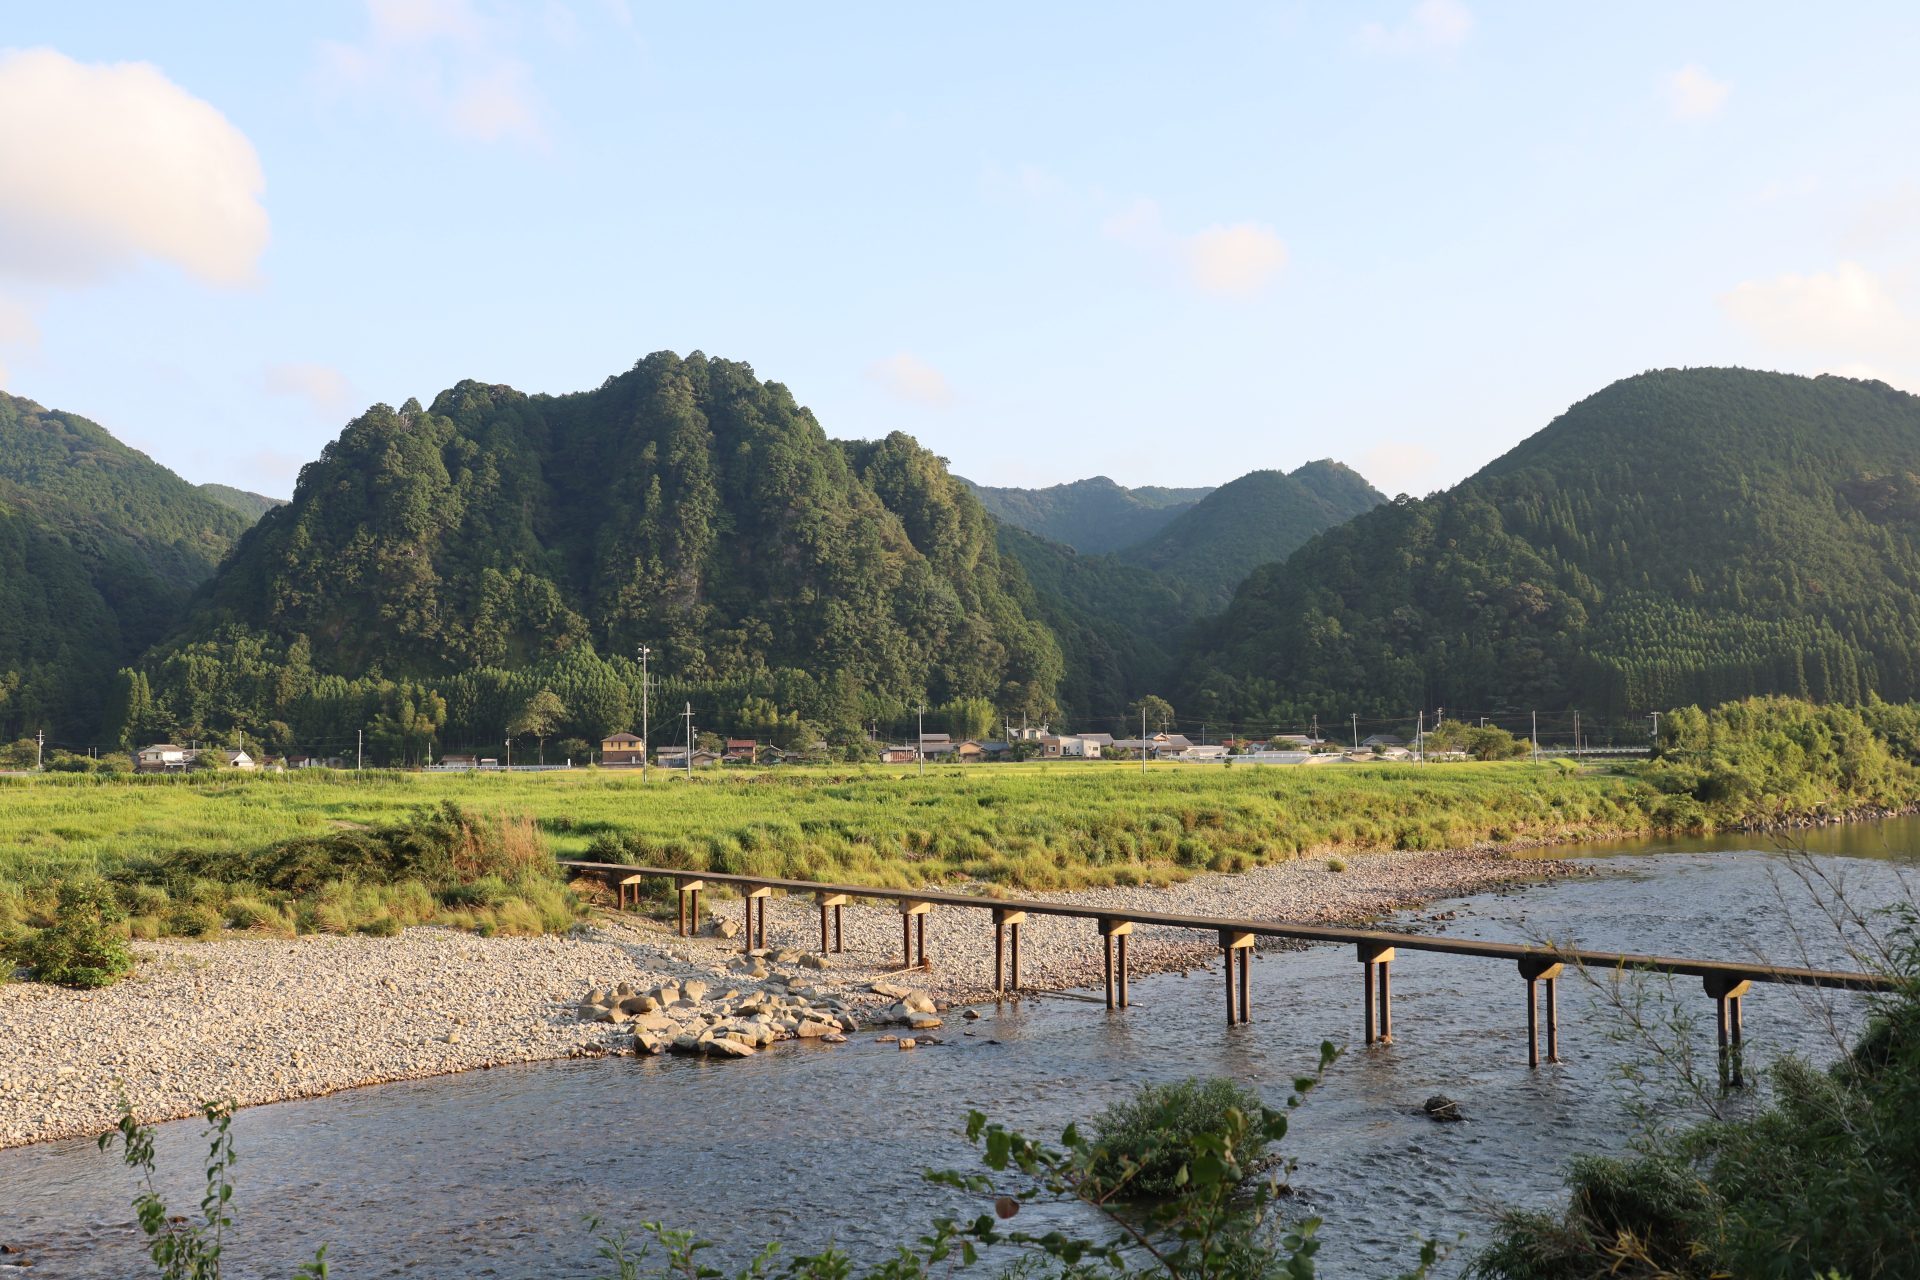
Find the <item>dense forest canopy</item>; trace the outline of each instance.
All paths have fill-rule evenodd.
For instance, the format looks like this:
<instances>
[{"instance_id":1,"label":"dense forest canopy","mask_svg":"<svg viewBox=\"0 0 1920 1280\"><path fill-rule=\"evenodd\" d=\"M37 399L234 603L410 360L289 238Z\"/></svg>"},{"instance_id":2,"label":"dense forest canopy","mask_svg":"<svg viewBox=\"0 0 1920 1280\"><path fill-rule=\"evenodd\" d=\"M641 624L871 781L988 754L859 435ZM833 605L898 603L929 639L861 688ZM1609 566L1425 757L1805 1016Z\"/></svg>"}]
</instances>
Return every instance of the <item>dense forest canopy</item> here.
<instances>
[{"instance_id":1,"label":"dense forest canopy","mask_svg":"<svg viewBox=\"0 0 1920 1280\"><path fill-rule=\"evenodd\" d=\"M175 626L191 590L205 580L249 522L86 419L0 392L0 737L46 729L75 736L95 730L115 671Z\"/></svg>"},{"instance_id":2,"label":"dense forest canopy","mask_svg":"<svg viewBox=\"0 0 1920 1280\"><path fill-rule=\"evenodd\" d=\"M1255 572L1192 654L1181 705L1236 719L1298 720L1312 713L1398 714L1434 704L1479 711L1580 708L1606 716L1774 692L1837 701L1920 695L1920 398L1874 382L1717 368L1650 372L1609 385L1455 488L1424 500L1399 499L1317 537L1286 561Z\"/></svg>"},{"instance_id":3,"label":"dense forest canopy","mask_svg":"<svg viewBox=\"0 0 1920 1280\"><path fill-rule=\"evenodd\" d=\"M530 698L548 690L567 708L557 731L589 739L635 721L639 669L630 656L645 643L665 695L694 702L703 724L739 717L741 704L843 731L929 703L982 698L1005 714L1052 712L1062 661L1018 568L998 554L992 521L941 461L901 433L876 442L834 443L782 385L759 381L746 364L659 352L591 392L551 397L470 381L441 393L429 408L374 406L302 471L293 499L263 516L201 596L189 626L122 681L121 723L129 740L161 731L245 725L274 742L336 741L361 720L382 716L421 739L443 700L442 742L493 742Z\"/></svg>"}]
</instances>

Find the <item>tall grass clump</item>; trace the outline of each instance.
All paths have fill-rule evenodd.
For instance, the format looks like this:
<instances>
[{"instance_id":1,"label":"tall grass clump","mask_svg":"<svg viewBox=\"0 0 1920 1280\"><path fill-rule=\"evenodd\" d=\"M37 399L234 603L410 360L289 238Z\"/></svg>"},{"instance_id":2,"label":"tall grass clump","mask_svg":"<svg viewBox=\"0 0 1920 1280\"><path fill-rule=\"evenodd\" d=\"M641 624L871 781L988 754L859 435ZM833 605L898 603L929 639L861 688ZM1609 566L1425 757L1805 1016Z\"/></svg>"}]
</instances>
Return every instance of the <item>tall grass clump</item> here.
<instances>
[{"instance_id":1,"label":"tall grass clump","mask_svg":"<svg viewBox=\"0 0 1920 1280\"><path fill-rule=\"evenodd\" d=\"M1257 1126L1232 1126L1230 1116L1261 1116L1264 1106L1256 1092L1229 1079L1188 1079L1174 1083L1144 1085L1128 1098L1108 1107L1092 1120L1095 1170L1116 1178L1126 1170L1125 1198L1156 1198L1176 1194L1181 1187L1186 1158L1196 1136L1234 1129L1238 1138L1229 1155L1243 1169L1252 1169L1268 1143Z\"/></svg>"}]
</instances>

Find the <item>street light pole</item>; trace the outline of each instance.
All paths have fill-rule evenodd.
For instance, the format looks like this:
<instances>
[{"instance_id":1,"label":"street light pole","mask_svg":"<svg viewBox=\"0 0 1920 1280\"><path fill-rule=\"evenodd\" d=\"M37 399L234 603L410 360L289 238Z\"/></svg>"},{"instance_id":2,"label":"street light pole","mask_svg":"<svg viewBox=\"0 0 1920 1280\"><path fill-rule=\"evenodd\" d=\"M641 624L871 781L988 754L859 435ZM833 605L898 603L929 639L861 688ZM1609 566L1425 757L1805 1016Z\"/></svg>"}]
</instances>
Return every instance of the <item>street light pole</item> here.
<instances>
[{"instance_id":1,"label":"street light pole","mask_svg":"<svg viewBox=\"0 0 1920 1280\"><path fill-rule=\"evenodd\" d=\"M924 727L924 703L919 703L917 711L918 718L917 725L917 746L916 755L918 763L918 775L924 778L924 748L925 744Z\"/></svg>"}]
</instances>

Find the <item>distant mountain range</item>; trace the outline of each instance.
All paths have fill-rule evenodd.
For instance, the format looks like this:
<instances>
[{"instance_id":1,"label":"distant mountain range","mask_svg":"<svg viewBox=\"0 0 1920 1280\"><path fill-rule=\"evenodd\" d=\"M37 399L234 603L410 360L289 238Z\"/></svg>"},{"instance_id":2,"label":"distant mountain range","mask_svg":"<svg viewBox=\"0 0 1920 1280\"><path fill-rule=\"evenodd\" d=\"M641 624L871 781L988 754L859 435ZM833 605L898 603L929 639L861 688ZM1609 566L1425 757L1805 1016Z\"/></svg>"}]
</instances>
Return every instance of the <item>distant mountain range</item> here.
<instances>
[{"instance_id":1,"label":"distant mountain range","mask_svg":"<svg viewBox=\"0 0 1920 1280\"><path fill-rule=\"evenodd\" d=\"M0 735L45 729L66 741L244 727L269 746L371 734L391 759L414 739L493 741L544 690L565 707L549 730L584 737L630 723L638 690L637 645L651 646L655 690L712 728L854 735L869 721L898 723L926 698L943 724L988 724L1012 714L1114 728L1142 692L1169 694L1183 716L1288 727L1315 715L1406 715L1423 705L1480 711L1581 708L1608 717L1771 690L1835 700L1920 697L1920 400L1878 383L1713 369L1659 371L1613 383L1453 489L1391 504L1352 470L1332 461L1246 475L1215 489L1127 489L1103 478L1037 490L971 487L910 438L833 442L785 389L730 361L657 353L592 392L554 397L465 381L422 405L376 406L347 426L284 502L218 485L193 486L84 419L0 394Z\"/></svg>"},{"instance_id":2,"label":"distant mountain range","mask_svg":"<svg viewBox=\"0 0 1920 1280\"><path fill-rule=\"evenodd\" d=\"M1085 553L1110 552L1145 541L1214 491L1210 488L1123 487L1103 475L1043 488L1002 488L969 484L987 511L1000 521Z\"/></svg>"}]
</instances>

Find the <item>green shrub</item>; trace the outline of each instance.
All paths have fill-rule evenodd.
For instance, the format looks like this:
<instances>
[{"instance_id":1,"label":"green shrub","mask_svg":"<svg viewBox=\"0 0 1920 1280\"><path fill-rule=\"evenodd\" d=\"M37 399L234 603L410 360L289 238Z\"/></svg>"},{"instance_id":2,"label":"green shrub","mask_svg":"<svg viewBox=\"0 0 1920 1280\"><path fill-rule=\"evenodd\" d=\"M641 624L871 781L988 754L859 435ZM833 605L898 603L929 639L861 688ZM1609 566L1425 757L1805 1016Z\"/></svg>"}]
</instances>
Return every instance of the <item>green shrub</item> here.
<instances>
[{"instance_id":1,"label":"green shrub","mask_svg":"<svg viewBox=\"0 0 1920 1280\"><path fill-rule=\"evenodd\" d=\"M165 912L164 920L166 932L172 936L199 939L217 936L222 929L223 919L220 912L209 906L192 902L176 902Z\"/></svg>"},{"instance_id":2,"label":"green shrub","mask_svg":"<svg viewBox=\"0 0 1920 1280\"><path fill-rule=\"evenodd\" d=\"M244 895L234 897L225 906L225 922L234 929L281 933L292 932L292 926L285 913L271 903L257 897Z\"/></svg>"},{"instance_id":3,"label":"green shrub","mask_svg":"<svg viewBox=\"0 0 1920 1280\"><path fill-rule=\"evenodd\" d=\"M1229 1080L1216 1078L1142 1087L1129 1099L1110 1106L1093 1120L1096 1170L1111 1177L1130 1167L1136 1171L1125 1187L1127 1199L1171 1196L1181 1187L1186 1158L1196 1136L1233 1129L1229 1112L1257 1121L1267 1110L1256 1093ZM1257 1124L1240 1126L1245 1141L1231 1153L1242 1169L1249 1168L1265 1146Z\"/></svg>"},{"instance_id":4,"label":"green shrub","mask_svg":"<svg viewBox=\"0 0 1920 1280\"><path fill-rule=\"evenodd\" d=\"M1332 856L1327 859L1326 866L1330 872L1339 873L1348 870L1348 865L1345 860L1337 856Z\"/></svg>"},{"instance_id":5,"label":"green shrub","mask_svg":"<svg viewBox=\"0 0 1920 1280\"><path fill-rule=\"evenodd\" d=\"M26 936L15 948L15 953L41 982L85 988L105 987L132 971L134 958L114 928L123 916L108 885L98 880L76 880L59 883L53 923Z\"/></svg>"}]
</instances>

